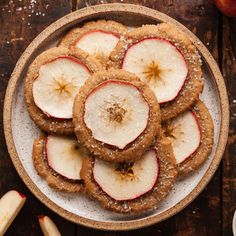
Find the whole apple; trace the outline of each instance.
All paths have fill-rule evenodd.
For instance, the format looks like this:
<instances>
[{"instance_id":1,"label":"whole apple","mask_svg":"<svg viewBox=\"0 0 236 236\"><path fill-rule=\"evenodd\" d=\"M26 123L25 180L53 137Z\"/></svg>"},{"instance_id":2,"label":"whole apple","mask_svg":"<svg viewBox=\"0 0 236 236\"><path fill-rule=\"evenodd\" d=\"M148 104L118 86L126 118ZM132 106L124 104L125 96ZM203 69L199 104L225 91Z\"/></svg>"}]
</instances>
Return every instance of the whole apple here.
<instances>
[{"instance_id":1,"label":"whole apple","mask_svg":"<svg viewBox=\"0 0 236 236\"><path fill-rule=\"evenodd\" d=\"M236 17L236 0L215 0L215 3L218 9L224 14L231 17Z\"/></svg>"}]
</instances>

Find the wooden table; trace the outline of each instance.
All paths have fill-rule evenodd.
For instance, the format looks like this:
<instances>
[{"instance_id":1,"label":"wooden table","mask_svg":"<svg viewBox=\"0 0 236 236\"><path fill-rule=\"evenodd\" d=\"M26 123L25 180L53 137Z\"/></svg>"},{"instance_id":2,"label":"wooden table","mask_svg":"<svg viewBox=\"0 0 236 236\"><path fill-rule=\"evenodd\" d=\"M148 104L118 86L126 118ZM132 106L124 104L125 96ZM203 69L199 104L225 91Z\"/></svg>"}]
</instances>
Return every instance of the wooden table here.
<instances>
[{"instance_id":1,"label":"wooden table","mask_svg":"<svg viewBox=\"0 0 236 236\"><path fill-rule=\"evenodd\" d=\"M78 235L85 236L91 235L96 236L107 236L130 235L141 236L162 235L166 236L170 235L193 236L197 235L218 236L222 235L227 236L232 235L231 225L233 213L236 208L236 114L236 19L226 17L219 13L211 0L155 0L119 0L77 0L0 0L0 7L0 106L0 184L0 196L10 189L15 189L26 194L28 198L27 203L17 217L5 235L20 236L31 236L42 235L38 222L37 216L41 214L46 214L52 217L55 221L63 235L68 236ZM68 13L87 6L113 2L124 2L139 4L158 10L167 14L181 22L198 36L204 43L212 53L222 71L228 90L231 111L229 136L228 143L221 165L211 181L206 188L194 202L181 212L166 221L147 228L129 232L107 232L90 229L71 223L63 219L48 209L32 195L21 180L16 172L8 154L4 137L2 120L3 106L5 92L9 78L17 60L33 38L51 23Z\"/></svg>"}]
</instances>

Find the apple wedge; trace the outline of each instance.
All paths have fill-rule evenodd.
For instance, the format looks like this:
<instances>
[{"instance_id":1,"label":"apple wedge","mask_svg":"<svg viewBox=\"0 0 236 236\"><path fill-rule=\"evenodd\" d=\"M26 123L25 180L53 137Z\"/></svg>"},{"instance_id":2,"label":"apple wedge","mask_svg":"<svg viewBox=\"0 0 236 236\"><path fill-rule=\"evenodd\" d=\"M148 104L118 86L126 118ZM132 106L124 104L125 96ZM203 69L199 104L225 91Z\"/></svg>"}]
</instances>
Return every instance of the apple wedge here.
<instances>
[{"instance_id":1,"label":"apple wedge","mask_svg":"<svg viewBox=\"0 0 236 236\"><path fill-rule=\"evenodd\" d=\"M153 186L154 186L158 179L159 173L159 166L157 154L155 150L151 149L139 160L133 163L126 163L116 164L104 161L99 159L95 159L93 170L94 179L104 192L114 199L118 201L130 200L135 199L139 197L152 190Z\"/></svg>"},{"instance_id":2,"label":"apple wedge","mask_svg":"<svg viewBox=\"0 0 236 236\"><path fill-rule=\"evenodd\" d=\"M47 115L51 117L63 119L72 119L72 110L74 98L78 91L80 87L84 82L90 75L89 69L79 60L74 57L70 56L63 56L55 59L45 64L40 68L38 77L35 80L33 84L33 96L35 104Z\"/></svg>"},{"instance_id":3,"label":"apple wedge","mask_svg":"<svg viewBox=\"0 0 236 236\"><path fill-rule=\"evenodd\" d=\"M198 122L198 118L195 116L193 112L189 111L188 111L175 118L169 125L167 129L167 136L171 139L173 147L174 155L176 159L177 164L179 164L183 162L195 152L199 146L201 141L201 131L200 126Z\"/></svg>"},{"instance_id":4,"label":"apple wedge","mask_svg":"<svg viewBox=\"0 0 236 236\"><path fill-rule=\"evenodd\" d=\"M123 59L122 68L137 75L142 80L148 83L155 93L159 103L165 103L174 100L178 94L182 87L186 79L188 73L188 69L184 57L181 53L172 43L165 39L159 38L146 38L130 46L127 50Z\"/></svg>"},{"instance_id":5,"label":"apple wedge","mask_svg":"<svg viewBox=\"0 0 236 236\"><path fill-rule=\"evenodd\" d=\"M4 235L4 234L15 218L24 204L26 200L26 197L22 194L14 190L12 190L3 195L2 198L0 200L0 235Z\"/></svg>"},{"instance_id":6,"label":"apple wedge","mask_svg":"<svg viewBox=\"0 0 236 236\"><path fill-rule=\"evenodd\" d=\"M105 32L101 30L91 30L85 34L77 41L75 45L79 48L96 57L108 57L117 44L119 40L119 37L113 33Z\"/></svg>"},{"instance_id":7,"label":"apple wedge","mask_svg":"<svg viewBox=\"0 0 236 236\"><path fill-rule=\"evenodd\" d=\"M45 236L61 236L61 234L58 229L54 222L47 216L41 215L43 216L39 216L39 223L44 235Z\"/></svg>"},{"instance_id":8,"label":"apple wedge","mask_svg":"<svg viewBox=\"0 0 236 236\"><path fill-rule=\"evenodd\" d=\"M61 175L69 179L74 180L80 180L80 172L82 165L83 156L84 154L76 139L69 137L64 137L53 135L48 135L46 143L46 154L48 162L48 165L55 171Z\"/></svg>"},{"instance_id":9,"label":"apple wedge","mask_svg":"<svg viewBox=\"0 0 236 236\"><path fill-rule=\"evenodd\" d=\"M130 143L134 141L145 129L147 125L149 117L149 105L140 92L137 87L128 82L109 80L99 85L90 93L85 102L84 122L91 131L94 138L99 141L107 144L115 146L121 149L125 148Z\"/></svg>"}]
</instances>

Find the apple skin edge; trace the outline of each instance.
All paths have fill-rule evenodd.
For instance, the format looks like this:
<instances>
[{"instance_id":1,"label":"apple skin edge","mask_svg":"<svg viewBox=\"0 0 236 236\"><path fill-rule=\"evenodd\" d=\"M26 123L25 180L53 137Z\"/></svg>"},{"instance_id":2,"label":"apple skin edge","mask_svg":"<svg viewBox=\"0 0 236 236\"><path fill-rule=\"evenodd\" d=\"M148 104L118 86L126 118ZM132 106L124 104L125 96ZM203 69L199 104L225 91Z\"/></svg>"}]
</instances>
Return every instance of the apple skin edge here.
<instances>
[{"instance_id":1,"label":"apple skin edge","mask_svg":"<svg viewBox=\"0 0 236 236\"><path fill-rule=\"evenodd\" d=\"M40 215L39 217L38 215L38 220L42 231L44 235L45 236L61 236L61 234L58 229L56 225L49 217L44 215Z\"/></svg>"},{"instance_id":2,"label":"apple skin edge","mask_svg":"<svg viewBox=\"0 0 236 236\"><path fill-rule=\"evenodd\" d=\"M10 201L13 205L12 204L13 209L9 209L8 207L7 212L4 211L5 210L4 208L3 213L0 208L0 235L4 235L7 230L10 226L24 205L26 200L27 199L25 195L15 190L11 190L6 193L0 198L0 201ZM21 200L14 204L13 203L13 195L16 200L17 196L18 194L18 199L20 198ZM10 218L9 219L7 219L9 217L10 214ZM6 219L8 220L6 222ZM9 196L12 195L11 197Z\"/></svg>"},{"instance_id":3,"label":"apple skin edge","mask_svg":"<svg viewBox=\"0 0 236 236\"><path fill-rule=\"evenodd\" d=\"M236 0L214 0L215 4L220 11L225 15L231 17L236 17Z\"/></svg>"},{"instance_id":4,"label":"apple skin edge","mask_svg":"<svg viewBox=\"0 0 236 236\"><path fill-rule=\"evenodd\" d=\"M177 164L179 165L183 164L183 163L192 157L199 147L201 142L202 137L201 128L199 121L195 113L193 111L191 112L197 124L200 135L200 137L198 145L192 152L191 154L190 154L186 157L179 163Z\"/></svg>"},{"instance_id":5,"label":"apple skin edge","mask_svg":"<svg viewBox=\"0 0 236 236\"><path fill-rule=\"evenodd\" d=\"M128 46L128 47L125 52L123 60L121 64L121 68L125 67L123 66L125 61L126 55L128 53L129 49L138 44L144 41L149 40L158 40L163 41L169 44L176 49L176 50L182 58L185 63L187 69L188 67L186 61L182 53L173 43L166 39L157 37L150 37L142 39L141 40ZM184 85L188 75L188 72L177 94L171 99L166 100L161 102L157 102L161 105L165 104L172 101L178 96Z\"/></svg>"},{"instance_id":6,"label":"apple skin edge","mask_svg":"<svg viewBox=\"0 0 236 236\"><path fill-rule=\"evenodd\" d=\"M99 187L100 188L101 188L103 192L109 196L111 198L116 201L122 202L125 201L131 201L135 199L139 198L148 193L152 191L153 187L155 186L158 181L160 174L160 161L158 157L156 149L153 148L152 150L154 151L156 156L157 166L158 167L157 170L156 178L153 184L147 192L146 190L146 192L134 197L134 198L129 199L125 199L119 200L113 198L108 194L107 194L103 188L96 180L96 178L94 174L94 170L93 172L93 178L96 183ZM95 163L94 161L93 168L94 169L94 165Z\"/></svg>"},{"instance_id":7,"label":"apple skin edge","mask_svg":"<svg viewBox=\"0 0 236 236\"><path fill-rule=\"evenodd\" d=\"M86 69L91 75L91 71L88 67L88 66L78 59L72 56L68 56L67 55L63 56L60 56L51 60L44 64L44 65L50 63L54 62L54 61L62 59L66 59L78 64L86 68ZM43 110L39 107L35 101L34 99L34 101L35 103L38 108L49 118L56 119L60 121L67 120L72 120L72 118L68 118L58 117L54 116ZM35 79L34 77L34 81L38 79L38 75Z\"/></svg>"},{"instance_id":8,"label":"apple skin edge","mask_svg":"<svg viewBox=\"0 0 236 236\"><path fill-rule=\"evenodd\" d=\"M88 97L99 89L105 86L110 83L119 84L123 84L128 86L132 86L136 88L139 91L142 96L144 100L148 105L149 107L148 118L147 123L143 131L136 137L133 140L129 141L123 149L124 149L129 145L139 138L144 132L147 129L148 123L150 116L150 106L145 98L142 94L141 90L136 86L130 83L125 81L113 80L108 80L110 81L106 81L100 84L94 89L90 92L86 98L85 102L85 104ZM106 143L104 143L110 147L115 148L121 150L118 146ZM83 116L84 118L85 110L85 109L84 108ZM92 132L88 127L87 127L90 131L91 132Z\"/></svg>"}]
</instances>

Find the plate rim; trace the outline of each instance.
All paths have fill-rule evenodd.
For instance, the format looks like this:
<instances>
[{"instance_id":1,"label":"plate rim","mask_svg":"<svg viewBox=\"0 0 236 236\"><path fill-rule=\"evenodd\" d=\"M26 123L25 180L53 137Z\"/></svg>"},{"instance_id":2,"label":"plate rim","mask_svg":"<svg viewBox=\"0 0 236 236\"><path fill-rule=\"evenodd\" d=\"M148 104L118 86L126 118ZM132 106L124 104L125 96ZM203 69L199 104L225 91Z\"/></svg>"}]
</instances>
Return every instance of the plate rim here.
<instances>
[{"instance_id":1,"label":"plate rim","mask_svg":"<svg viewBox=\"0 0 236 236\"><path fill-rule=\"evenodd\" d=\"M218 66L212 55L200 40L195 35L179 22L163 13L146 7L132 4L112 3L87 7L68 14L51 24L36 37L25 50L19 59L13 71L7 87L4 103L3 115L4 133L9 154L16 169L20 177L32 193L46 206L64 218L75 223L85 226L102 230L131 230L149 226L162 221L176 214L192 202L202 191L212 178L222 158L227 141L229 124L229 106L227 93L225 83ZM111 222L94 220L79 216L64 209L49 199L45 194L41 192L28 175L20 161L14 142L11 126L11 120L13 96L16 89L18 80L27 62L36 49L52 34L61 28L79 19L82 20L92 16L95 17L102 13L111 13L113 12L118 12L139 14L153 19L165 22L171 22L187 34L201 53L210 69L213 75L216 85L218 91L221 111L221 119L219 137L215 154L209 167L202 178L194 189L176 205L159 214L129 221L121 221Z\"/></svg>"}]
</instances>

